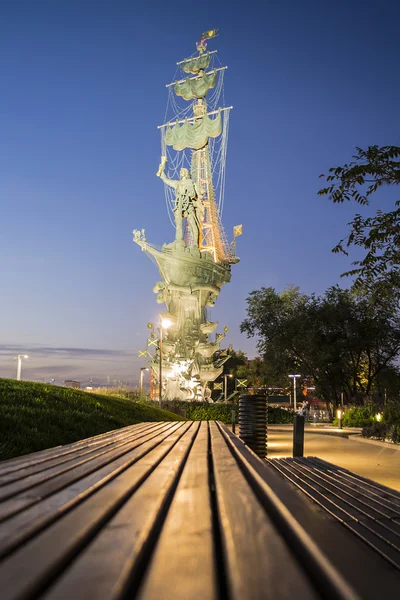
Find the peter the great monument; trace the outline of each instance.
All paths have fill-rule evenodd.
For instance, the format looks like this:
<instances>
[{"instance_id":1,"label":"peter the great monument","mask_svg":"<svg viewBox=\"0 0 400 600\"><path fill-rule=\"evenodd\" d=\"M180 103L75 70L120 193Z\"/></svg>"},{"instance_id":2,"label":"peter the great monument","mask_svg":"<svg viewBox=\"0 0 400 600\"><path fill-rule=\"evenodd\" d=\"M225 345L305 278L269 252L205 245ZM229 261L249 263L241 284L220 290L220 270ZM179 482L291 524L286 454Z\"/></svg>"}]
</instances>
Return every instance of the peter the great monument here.
<instances>
[{"instance_id":1,"label":"peter the great monument","mask_svg":"<svg viewBox=\"0 0 400 600\"><path fill-rule=\"evenodd\" d=\"M234 227L234 241L229 245L221 221L224 197L226 156L230 107L220 106L225 68L219 63L217 50L207 51L207 40L216 36L217 30L203 33L195 54L177 63L177 72L172 83L168 84L167 122L159 127L161 134L161 162L157 175L163 183L168 213L176 231L174 240L160 247L147 242L144 230L133 230L134 240L158 267L161 278L154 287L157 303L166 305L166 311L160 314L160 336L162 340L162 355L159 348L151 363L152 375L161 382L160 391L165 399L201 400L211 397L208 385L222 373L222 365L229 358L226 352L220 352L220 342L227 332L216 333L218 323L209 319L209 308L214 306L222 286L231 281L231 265L240 261L236 256L236 237L241 234L241 226Z\"/></svg>"}]
</instances>

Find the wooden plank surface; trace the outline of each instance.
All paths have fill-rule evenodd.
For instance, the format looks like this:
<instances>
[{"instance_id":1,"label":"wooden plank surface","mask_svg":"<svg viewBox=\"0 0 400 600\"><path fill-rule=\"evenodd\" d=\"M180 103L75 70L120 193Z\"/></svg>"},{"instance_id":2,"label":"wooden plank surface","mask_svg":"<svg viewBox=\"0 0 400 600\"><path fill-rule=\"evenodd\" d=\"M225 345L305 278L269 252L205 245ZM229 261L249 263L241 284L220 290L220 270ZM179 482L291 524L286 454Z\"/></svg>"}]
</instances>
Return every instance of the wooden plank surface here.
<instances>
[{"instance_id":1,"label":"wooden plank surface","mask_svg":"<svg viewBox=\"0 0 400 600\"><path fill-rule=\"evenodd\" d=\"M21 477L18 477L15 481L15 473L12 474L13 481L0 481L0 502L13 496L19 492L33 488L42 482L51 480L54 477L59 477L72 469L76 471L77 467L90 464L101 457L105 457L112 454L116 449L123 448L130 444L133 440L140 439L146 434L139 432L133 431L125 434L122 438L118 437L113 443L102 446L94 450L79 452L66 462L57 463L41 470L35 471L34 467L22 471ZM4 476L6 479L11 474ZM34 473L30 474L33 469Z\"/></svg>"},{"instance_id":2,"label":"wooden plank surface","mask_svg":"<svg viewBox=\"0 0 400 600\"><path fill-rule=\"evenodd\" d=\"M140 423L135 425L129 426L82 440L44 450L39 451L18 457L5 460L0 462L0 475L11 473L27 466L43 463L56 457L61 457L75 452L80 449L88 448L94 445L98 444L107 439L114 439L117 434L123 435L128 431L134 430L138 431L150 423Z\"/></svg>"},{"instance_id":3,"label":"wooden plank surface","mask_svg":"<svg viewBox=\"0 0 400 600\"><path fill-rule=\"evenodd\" d=\"M163 526L164 520L178 480L199 428L199 423L185 425L182 437L174 439L174 444L155 469L133 495L87 547L54 586L50 588L44 598L51 600L62 598L80 598L80 591L84 588L88 598L99 600L111 600L127 595L135 596L135 590L139 584L159 531ZM154 457L149 454L146 458L149 467L154 463ZM139 461L138 469L143 461Z\"/></svg>"},{"instance_id":4,"label":"wooden plank surface","mask_svg":"<svg viewBox=\"0 0 400 600\"><path fill-rule=\"evenodd\" d=\"M337 472L322 462L282 462L280 468L303 489L332 505L352 534L326 517L299 492L295 492L268 462L259 459L223 425L212 422L169 422L165 423L145 423L0 464L0 600L195 600L324 599L357 600L358 596L351 582L356 581L364 599L375 600L379 588L386 598L400 579L397 572L382 557L387 551L389 559L400 551L400 496L358 479L343 470ZM384 577L381 587L368 584L376 578L373 567L376 563ZM363 536L377 546L380 556L369 550L360 540ZM330 550L330 542L338 544L338 552ZM353 577L355 567L361 574ZM329 536L329 544L320 532Z\"/></svg>"},{"instance_id":5,"label":"wooden plank surface","mask_svg":"<svg viewBox=\"0 0 400 600\"><path fill-rule=\"evenodd\" d=\"M156 467L163 451L169 451L160 443L168 437L168 432L160 435L159 444L152 448L152 442L147 442L148 451L153 450L158 458L152 456L149 461L138 461L109 482L86 500L77 506L0 563L0 589L3 590L2 600L13 600L33 597L50 583L93 538ZM179 422L171 430L171 444L175 443L173 436L176 430L186 431L190 424Z\"/></svg>"},{"instance_id":6,"label":"wooden plank surface","mask_svg":"<svg viewBox=\"0 0 400 600\"><path fill-rule=\"evenodd\" d=\"M150 433L143 432L143 435L137 434L133 436L129 445L125 444L121 446L119 443L89 460L78 461L74 468L63 469L59 472L51 470L50 478L42 477L39 480L31 481L32 485L22 485L22 490L18 494L14 487L13 493L8 499L0 502L0 521L5 519L25 508L31 505L79 480L83 477L114 461L118 458L130 452L133 447L139 447L151 439L155 440L161 431L166 431L171 428L176 426L176 422L160 424L160 429L151 429Z\"/></svg>"},{"instance_id":7,"label":"wooden plank surface","mask_svg":"<svg viewBox=\"0 0 400 600\"><path fill-rule=\"evenodd\" d=\"M10 466L2 471L0 469L0 487L15 480L19 480L38 472L46 470L53 466L67 463L77 457L81 457L86 456L108 446L132 436L137 435L146 428L144 423L139 427L134 427L130 429L119 430L113 433L109 433L104 436L97 436L86 442L86 444L77 443L68 449L63 451L59 450L53 454L50 450L42 458L38 458L33 457L20 464ZM153 427L157 424L152 424Z\"/></svg>"},{"instance_id":8,"label":"wooden plank surface","mask_svg":"<svg viewBox=\"0 0 400 600\"><path fill-rule=\"evenodd\" d=\"M213 462L218 512L222 537L230 598L237 600L245 598L249 600L301 598L305 600L319 597L283 539L260 503L245 478L220 432L216 423L210 423ZM290 577L284 577L283 565L286 572L290 573Z\"/></svg>"},{"instance_id":9,"label":"wooden plank surface","mask_svg":"<svg viewBox=\"0 0 400 600\"><path fill-rule=\"evenodd\" d=\"M214 544L213 516L211 502L209 458L209 432L207 423L203 422L189 454L154 552L145 574L144 581L138 595L139 600L152 600L157 597L166 600L216 600L218 595L217 569L221 568L217 561ZM166 585L165 581L174 581L173 585Z\"/></svg>"},{"instance_id":10,"label":"wooden plank surface","mask_svg":"<svg viewBox=\"0 0 400 600\"><path fill-rule=\"evenodd\" d=\"M315 458L272 459L268 462L287 479L305 493L312 500L355 535L393 567L400 571L400 532L395 521L400 515L400 494L394 490L390 490L372 482L358 477L335 466Z\"/></svg>"},{"instance_id":11,"label":"wooden plank surface","mask_svg":"<svg viewBox=\"0 0 400 600\"><path fill-rule=\"evenodd\" d=\"M151 448L159 444L159 439L155 438L153 429L147 439L150 443L144 443L139 446L133 445L130 451L76 481L47 497L35 500L28 498L24 500L31 503L21 512L14 514L0 524L0 557L4 556L24 542L37 532L87 498L101 487L143 456ZM158 430L170 435L170 431L175 431L179 425L175 422L172 428L162 428ZM144 437L141 442L147 442Z\"/></svg>"}]
</instances>

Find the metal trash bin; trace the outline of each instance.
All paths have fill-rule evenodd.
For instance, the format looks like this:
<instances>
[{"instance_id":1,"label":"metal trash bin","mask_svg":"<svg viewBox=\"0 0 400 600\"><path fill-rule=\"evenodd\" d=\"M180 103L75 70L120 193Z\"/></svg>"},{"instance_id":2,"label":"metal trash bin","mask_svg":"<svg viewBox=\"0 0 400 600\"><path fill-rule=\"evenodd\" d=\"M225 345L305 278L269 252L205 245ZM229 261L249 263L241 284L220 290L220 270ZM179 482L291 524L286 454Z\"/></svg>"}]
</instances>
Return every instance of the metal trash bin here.
<instances>
[{"instance_id":1,"label":"metal trash bin","mask_svg":"<svg viewBox=\"0 0 400 600\"><path fill-rule=\"evenodd\" d=\"M267 404L267 400L266 396L260 395L241 395L239 398L239 436L260 458L265 458L267 454L267 425L268 421Z\"/></svg>"}]
</instances>

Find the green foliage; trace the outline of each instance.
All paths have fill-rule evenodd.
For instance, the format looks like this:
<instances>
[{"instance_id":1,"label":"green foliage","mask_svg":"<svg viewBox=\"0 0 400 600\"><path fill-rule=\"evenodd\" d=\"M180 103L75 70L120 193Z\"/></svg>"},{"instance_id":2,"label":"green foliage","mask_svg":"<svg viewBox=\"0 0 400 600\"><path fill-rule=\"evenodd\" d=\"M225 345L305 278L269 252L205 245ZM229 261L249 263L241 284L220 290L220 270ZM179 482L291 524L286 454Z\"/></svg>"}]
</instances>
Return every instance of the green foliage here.
<instances>
[{"instance_id":1,"label":"green foliage","mask_svg":"<svg viewBox=\"0 0 400 600\"><path fill-rule=\"evenodd\" d=\"M72 442L122 427L144 421L160 421L181 420L182 418L144 403L131 401L119 398L111 398L70 388L64 388L46 384L0 379L0 460Z\"/></svg>"},{"instance_id":2,"label":"green foliage","mask_svg":"<svg viewBox=\"0 0 400 600\"><path fill-rule=\"evenodd\" d=\"M383 414L383 421L390 424L397 423L400 425L400 401L395 402L391 401L384 407ZM379 411L382 412L382 410Z\"/></svg>"},{"instance_id":3,"label":"green foliage","mask_svg":"<svg viewBox=\"0 0 400 600\"><path fill-rule=\"evenodd\" d=\"M396 443L400 443L400 402L390 402L384 407L371 403L363 407L351 407L343 414L343 426L348 427L362 427L362 436L368 438L372 438L385 441L388 440ZM337 419L334 419L334 425L338 425Z\"/></svg>"},{"instance_id":4,"label":"green foliage","mask_svg":"<svg viewBox=\"0 0 400 600\"><path fill-rule=\"evenodd\" d=\"M171 401L164 401L163 406L169 411L184 416L190 420L217 420L227 424L232 424L232 410L235 409L236 421L238 423L238 404L213 403L201 402ZM293 423L294 413L277 407L272 407L268 406L268 422L271 424Z\"/></svg>"},{"instance_id":5,"label":"green foliage","mask_svg":"<svg viewBox=\"0 0 400 600\"><path fill-rule=\"evenodd\" d=\"M371 425L364 427L362 431L362 436L368 438L372 438L384 441L388 440L395 443L400 443L400 424L380 423L376 422Z\"/></svg>"},{"instance_id":6,"label":"green foliage","mask_svg":"<svg viewBox=\"0 0 400 600\"><path fill-rule=\"evenodd\" d=\"M400 352L400 319L395 300L376 291L359 293L333 286L321 296L306 296L297 288L290 287L278 294L272 287L253 291L248 298L247 318L241 323L241 331L258 338L257 347L264 360L268 381L288 381L288 374L295 371L301 375L303 380L311 378L315 385L317 395L327 401L337 405L343 390L347 401L381 390L380 381L389 368L392 376L396 373L398 379L398 370L394 363Z\"/></svg>"},{"instance_id":7,"label":"green foliage","mask_svg":"<svg viewBox=\"0 0 400 600\"><path fill-rule=\"evenodd\" d=\"M294 411L289 411L278 407L274 407L268 406L268 424L288 424L293 423L294 419Z\"/></svg>"},{"instance_id":8,"label":"green foliage","mask_svg":"<svg viewBox=\"0 0 400 600\"><path fill-rule=\"evenodd\" d=\"M383 411L379 409L379 407L374 406L374 422L371 424L363 428L362 433L363 437L371 437L382 440L389 440L395 443L400 443L400 402L390 402L384 407ZM382 416L382 421L379 423L376 419L376 415L379 411Z\"/></svg>"},{"instance_id":9,"label":"green foliage","mask_svg":"<svg viewBox=\"0 0 400 600\"><path fill-rule=\"evenodd\" d=\"M377 278L387 281L392 285L396 282L396 288L400 288L400 271L398 266L400 262L400 238L399 234L400 216L400 201L396 201L394 211L384 212L378 209L374 217L365 217L357 213L350 224L351 228L347 238L342 239L332 251L347 253L346 247L357 246L366 250L366 255L362 260L352 262L355 268L342 275L356 275L356 285L360 287L375 284ZM328 195L331 200L336 203L353 200L360 205L368 205L372 194L383 186L400 185L400 147L394 146L387 146L379 147L375 145L364 150L359 147L353 161L341 167L336 167L329 169L329 175L325 177L328 185L319 191L319 195Z\"/></svg>"},{"instance_id":10,"label":"green foliage","mask_svg":"<svg viewBox=\"0 0 400 600\"><path fill-rule=\"evenodd\" d=\"M371 405L359 407L352 407L343 413L342 423L344 427L364 427L372 424L376 422L375 416L377 412L377 409ZM338 425L337 419L334 420L334 425Z\"/></svg>"}]
</instances>

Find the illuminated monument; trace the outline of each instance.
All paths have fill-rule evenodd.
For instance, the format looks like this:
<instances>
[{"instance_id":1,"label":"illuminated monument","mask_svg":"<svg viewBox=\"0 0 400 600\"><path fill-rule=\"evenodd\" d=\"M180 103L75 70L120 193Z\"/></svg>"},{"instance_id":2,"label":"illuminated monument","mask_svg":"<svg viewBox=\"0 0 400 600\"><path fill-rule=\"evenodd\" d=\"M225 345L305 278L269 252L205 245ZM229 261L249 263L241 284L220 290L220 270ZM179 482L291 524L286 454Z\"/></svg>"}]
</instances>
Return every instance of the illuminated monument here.
<instances>
[{"instance_id":1,"label":"illuminated monument","mask_svg":"<svg viewBox=\"0 0 400 600\"><path fill-rule=\"evenodd\" d=\"M152 358L153 376L159 380L161 363L163 394L164 399L180 399L191 400L208 398L210 394L207 384L215 380L222 372L222 366L228 357L217 352L220 348L220 341L227 333L215 333L218 323L208 319L209 308L214 306L222 286L231 280L231 265L240 261L236 256L236 237L241 234L241 226L234 227L234 241L229 245L221 221L225 182L225 169L230 107L221 107L219 103L223 88L223 80L226 67L218 64L217 51L208 51L206 40L215 37L216 30L203 33L194 55L178 63L177 67L184 73L181 78L166 86L169 92L167 110L170 120L159 127L161 134L161 162L157 175L164 184L167 207L171 221L176 230L174 240L160 247L149 243L146 239L144 230L133 230L134 240L158 267L162 279L154 287L158 303L167 305L160 317L169 321L169 327L163 333L161 362L159 354Z\"/></svg>"}]
</instances>

